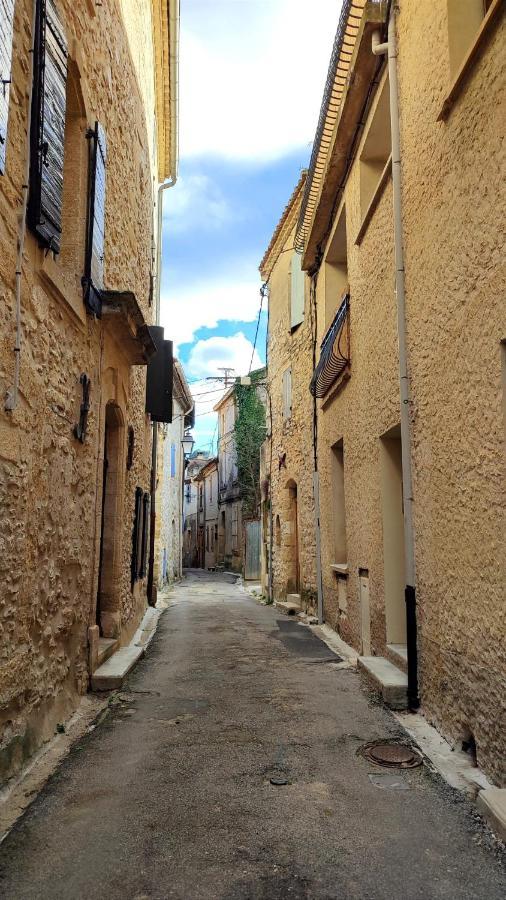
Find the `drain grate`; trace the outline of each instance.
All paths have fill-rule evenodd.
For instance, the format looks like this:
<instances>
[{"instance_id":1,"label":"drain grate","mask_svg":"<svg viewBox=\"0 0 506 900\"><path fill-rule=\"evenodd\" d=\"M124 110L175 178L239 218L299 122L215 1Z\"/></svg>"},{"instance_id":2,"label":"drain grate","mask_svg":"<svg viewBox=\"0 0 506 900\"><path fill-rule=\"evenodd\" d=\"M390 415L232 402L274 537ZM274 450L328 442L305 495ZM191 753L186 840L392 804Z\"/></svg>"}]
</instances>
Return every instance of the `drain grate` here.
<instances>
[{"instance_id":1,"label":"drain grate","mask_svg":"<svg viewBox=\"0 0 506 900\"><path fill-rule=\"evenodd\" d=\"M421 754L417 750L406 744L396 742L380 741L376 741L366 745L359 751L364 758L380 766L391 768L413 768L421 765L423 760Z\"/></svg>"}]
</instances>

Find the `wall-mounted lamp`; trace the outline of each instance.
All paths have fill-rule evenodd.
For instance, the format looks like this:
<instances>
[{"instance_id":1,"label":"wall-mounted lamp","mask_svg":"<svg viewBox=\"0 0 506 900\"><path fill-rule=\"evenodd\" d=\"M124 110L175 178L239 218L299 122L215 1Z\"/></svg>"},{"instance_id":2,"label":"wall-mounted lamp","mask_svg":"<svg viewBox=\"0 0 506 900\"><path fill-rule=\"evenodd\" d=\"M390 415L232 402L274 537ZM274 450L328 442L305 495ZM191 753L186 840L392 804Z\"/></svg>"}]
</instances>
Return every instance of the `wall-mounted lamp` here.
<instances>
[{"instance_id":1,"label":"wall-mounted lamp","mask_svg":"<svg viewBox=\"0 0 506 900\"><path fill-rule=\"evenodd\" d=\"M191 453L195 442L192 433L188 433L184 435L182 441L181 439L181 443L183 450L184 456L189 456Z\"/></svg>"}]
</instances>

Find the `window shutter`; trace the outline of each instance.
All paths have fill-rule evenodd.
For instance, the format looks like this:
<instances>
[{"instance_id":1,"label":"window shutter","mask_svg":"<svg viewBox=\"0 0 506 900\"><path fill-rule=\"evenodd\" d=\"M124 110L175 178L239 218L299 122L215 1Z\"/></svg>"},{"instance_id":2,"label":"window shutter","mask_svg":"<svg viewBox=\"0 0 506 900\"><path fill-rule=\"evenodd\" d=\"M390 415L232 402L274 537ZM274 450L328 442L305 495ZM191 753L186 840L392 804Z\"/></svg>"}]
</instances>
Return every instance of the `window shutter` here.
<instances>
[{"instance_id":1,"label":"window shutter","mask_svg":"<svg viewBox=\"0 0 506 900\"><path fill-rule=\"evenodd\" d=\"M291 378L291 367L283 373L283 415L285 419L289 419L291 417L292 403L292 399L291 395L292 391Z\"/></svg>"},{"instance_id":2,"label":"window shutter","mask_svg":"<svg viewBox=\"0 0 506 900\"><path fill-rule=\"evenodd\" d=\"M5 172L6 151L11 74L13 30L14 8L14 0L0 0L0 175Z\"/></svg>"},{"instance_id":3,"label":"window shutter","mask_svg":"<svg viewBox=\"0 0 506 900\"><path fill-rule=\"evenodd\" d=\"M292 256L291 263L290 292L290 302L291 320L290 327L294 328L302 322L304 317L304 272L301 267L302 259L302 255L295 251Z\"/></svg>"},{"instance_id":4,"label":"window shutter","mask_svg":"<svg viewBox=\"0 0 506 900\"><path fill-rule=\"evenodd\" d=\"M143 511L142 534L142 544L140 561L141 565L139 576L141 578L145 577L147 570L147 557L148 545L149 529L150 497L149 493L144 493L143 500Z\"/></svg>"},{"instance_id":5,"label":"window shutter","mask_svg":"<svg viewBox=\"0 0 506 900\"><path fill-rule=\"evenodd\" d=\"M135 493L134 526L132 532L132 550L131 577L132 591L134 585L138 578L141 565L141 554L142 534L143 530L142 525L142 514L143 510L142 497L142 488L136 487Z\"/></svg>"},{"instance_id":6,"label":"window shutter","mask_svg":"<svg viewBox=\"0 0 506 900\"><path fill-rule=\"evenodd\" d=\"M107 150L105 130L97 121L93 130L87 134L90 141L90 161L88 214L85 269L83 283L85 303L89 310L100 318L101 312L101 301L99 292L104 288L105 211L106 195L106 166Z\"/></svg>"},{"instance_id":7,"label":"window shutter","mask_svg":"<svg viewBox=\"0 0 506 900\"><path fill-rule=\"evenodd\" d=\"M36 30L34 46L34 76L32 106L30 185L28 216L29 225L37 235L41 244L58 253L60 249L62 224L62 211L67 65L67 45L63 26L52 0L37 0Z\"/></svg>"},{"instance_id":8,"label":"window shutter","mask_svg":"<svg viewBox=\"0 0 506 900\"><path fill-rule=\"evenodd\" d=\"M176 446L172 442L170 449L170 471L171 477L175 477L176 473Z\"/></svg>"}]
</instances>

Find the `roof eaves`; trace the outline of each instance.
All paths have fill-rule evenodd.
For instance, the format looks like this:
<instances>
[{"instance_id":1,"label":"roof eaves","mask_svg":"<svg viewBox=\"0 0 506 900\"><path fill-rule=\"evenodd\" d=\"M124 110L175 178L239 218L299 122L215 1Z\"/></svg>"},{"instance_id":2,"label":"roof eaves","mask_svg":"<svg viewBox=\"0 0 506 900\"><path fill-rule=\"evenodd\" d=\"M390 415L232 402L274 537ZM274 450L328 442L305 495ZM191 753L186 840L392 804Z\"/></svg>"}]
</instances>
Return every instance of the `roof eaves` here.
<instances>
[{"instance_id":1,"label":"roof eaves","mask_svg":"<svg viewBox=\"0 0 506 900\"><path fill-rule=\"evenodd\" d=\"M304 168L292 194L275 229L267 249L258 268L265 283L267 282L270 276L288 235L293 225L294 213L297 203L301 201L302 197L302 190L306 181L307 174L307 170Z\"/></svg>"}]
</instances>

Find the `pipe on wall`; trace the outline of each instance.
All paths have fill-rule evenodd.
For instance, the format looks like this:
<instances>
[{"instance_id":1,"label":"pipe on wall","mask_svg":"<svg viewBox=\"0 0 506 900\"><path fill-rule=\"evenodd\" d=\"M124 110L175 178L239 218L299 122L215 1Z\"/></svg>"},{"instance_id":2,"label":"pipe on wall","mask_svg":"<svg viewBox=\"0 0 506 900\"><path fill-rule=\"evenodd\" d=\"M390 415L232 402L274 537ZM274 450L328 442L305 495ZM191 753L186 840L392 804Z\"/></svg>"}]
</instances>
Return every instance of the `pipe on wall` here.
<instances>
[{"instance_id":1,"label":"pipe on wall","mask_svg":"<svg viewBox=\"0 0 506 900\"><path fill-rule=\"evenodd\" d=\"M387 55L388 61L392 154L392 165L394 232L395 284L399 351L399 372L400 412L404 522L405 586L407 653L408 659L408 704L411 709L419 708L418 684L416 593L416 583L414 539L412 469L411 455L410 389L407 356L404 247L404 238L402 214L401 154L400 139L400 119L399 115L396 22L396 7L394 2L390 10L388 25L388 38L386 43L381 43L379 32L372 35L372 51L374 55Z\"/></svg>"}]
</instances>

